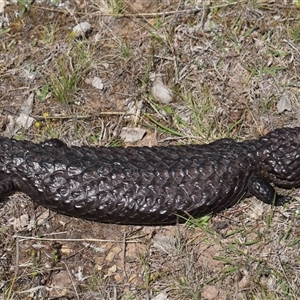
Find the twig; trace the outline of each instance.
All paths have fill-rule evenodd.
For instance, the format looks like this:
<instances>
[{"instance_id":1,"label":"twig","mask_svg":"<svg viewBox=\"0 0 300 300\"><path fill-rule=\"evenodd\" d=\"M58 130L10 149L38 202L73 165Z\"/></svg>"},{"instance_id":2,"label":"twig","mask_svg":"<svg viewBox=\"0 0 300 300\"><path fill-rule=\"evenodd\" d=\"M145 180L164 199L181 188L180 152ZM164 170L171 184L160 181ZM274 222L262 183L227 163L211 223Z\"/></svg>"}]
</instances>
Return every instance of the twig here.
<instances>
[{"instance_id":1,"label":"twig","mask_svg":"<svg viewBox=\"0 0 300 300\"><path fill-rule=\"evenodd\" d=\"M95 239L89 239L91 238L83 239L72 239L66 238L68 239L58 238L47 238L31 237L21 236L18 235L13 237L17 237L22 240L19 241L28 240L48 241L71 242L98 242L117 243L124 243L124 240L115 240ZM128 237L126 242L129 243L140 243L141 241L136 239L139 239L146 236L147 235L140 235L142 236L132 237Z\"/></svg>"},{"instance_id":2,"label":"twig","mask_svg":"<svg viewBox=\"0 0 300 300\"><path fill-rule=\"evenodd\" d=\"M11 295L16 278L18 273L19 267L19 236L17 235L13 237L17 238L16 239L16 256L15 269L14 276L11 282L11 283L7 296L7 300L11 299Z\"/></svg>"},{"instance_id":3,"label":"twig","mask_svg":"<svg viewBox=\"0 0 300 300\"><path fill-rule=\"evenodd\" d=\"M66 269L68 273L73 286L74 290L76 294L76 296L78 300L80 299L78 293L74 282L71 274L69 269L67 265L64 261L62 261L60 262L64 264Z\"/></svg>"},{"instance_id":4,"label":"twig","mask_svg":"<svg viewBox=\"0 0 300 300\"><path fill-rule=\"evenodd\" d=\"M291 289L292 291L293 289L293 287L289 279L283 266L281 258L279 253L277 252L279 251L276 251L276 255L279 262L280 267L286 280L288 284Z\"/></svg>"},{"instance_id":5,"label":"twig","mask_svg":"<svg viewBox=\"0 0 300 300\"><path fill-rule=\"evenodd\" d=\"M36 115L30 115L37 120L58 119L75 119L73 118L80 119L86 119L91 118L108 115L122 115L120 116L134 115L133 113L123 112L101 112L97 114L87 115L63 115L47 116L47 117Z\"/></svg>"},{"instance_id":6,"label":"twig","mask_svg":"<svg viewBox=\"0 0 300 300\"><path fill-rule=\"evenodd\" d=\"M136 13L130 14L132 13L118 14L106 13L98 12L90 13L80 12L76 12L72 11L72 14L83 15L88 15L89 17L94 16L107 16L119 18L152 18L162 16L166 16L180 14L188 14L197 13L203 10L203 7L197 7L193 9L178 10L162 12L144 13ZM59 12L64 13L71 13L67 10L63 10L44 7L34 5L30 6L33 7L37 9L44 10ZM241 2L239 0L235 2L222 4L220 5L211 6L210 8L212 9L216 9L231 6L233 6Z\"/></svg>"},{"instance_id":7,"label":"twig","mask_svg":"<svg viewBox=\"0 0 300 300\"><path fill-rule=\"evenodd\" d=\"M200 21L200 25L202 29L204 28L205 18L206 20L208 13L206 12L210 10L208 9L206 9L206 5L205 1L203 1L202 12L201 20Z\"/></svg>"},{"instance_id":8,"label":"twig","mask_svg":"<svg viewBox=\"0 0 300 300\"><path fill-rule=\"evenodd\" d=\"M127 241L126 232L124 232L123 239L123 248L122 252L123 264L123 269L124 277L126 281L127 283L128 281L128 277L125 266L126 249L126 245Z\"/></svg>"}]
</instances>

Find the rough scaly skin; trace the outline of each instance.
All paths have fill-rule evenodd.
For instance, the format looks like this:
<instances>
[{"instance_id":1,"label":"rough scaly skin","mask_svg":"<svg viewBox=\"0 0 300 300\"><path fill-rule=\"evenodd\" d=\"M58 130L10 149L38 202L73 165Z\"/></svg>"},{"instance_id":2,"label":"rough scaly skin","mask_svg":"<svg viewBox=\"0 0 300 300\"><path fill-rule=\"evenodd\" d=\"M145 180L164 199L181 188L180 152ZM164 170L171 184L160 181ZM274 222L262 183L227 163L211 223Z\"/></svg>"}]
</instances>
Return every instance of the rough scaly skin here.
<instances>
[{"instance_id":1,"label":"rough scaly skin","mask_svg":"<svg viewBox=\"0 0 300 300\"><path fill-rule=\"evenodd\" d=\"M277 195L270 183L280 187L293 188L300 186L300 127L278 129L257 140L252 140L238 143L230 139L224 139L205 145L170 146L166 147L118 148L68 147L60 140L50 140L38 145L28 141L18 141L6 138L0 138L0 198L14 191L24 192L36 203L60 213L99 222L146 225L173 224L184 219L178 216L190 216L197 217L221 211L248 196L255 196L260 200L270 204L281 205L291 198Z\"/></svg>"}]
</instances>

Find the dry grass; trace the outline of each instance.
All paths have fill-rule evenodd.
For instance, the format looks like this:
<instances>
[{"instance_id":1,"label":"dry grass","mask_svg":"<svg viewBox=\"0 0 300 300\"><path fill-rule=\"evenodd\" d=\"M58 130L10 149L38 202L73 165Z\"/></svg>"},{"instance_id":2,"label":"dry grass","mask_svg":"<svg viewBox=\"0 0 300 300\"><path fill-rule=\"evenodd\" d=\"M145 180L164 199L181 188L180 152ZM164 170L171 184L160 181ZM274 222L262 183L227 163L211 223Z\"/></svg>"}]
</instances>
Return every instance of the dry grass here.
<instances>
[{"instance_id":1,"label":"dry grass","mask_svg":"<svg viewBox=\"0 0 300 300\"><path fill-rule=\"evenodd\" d=\"M113 145L124 144L119 136L122 127L140 126L147 130L147 135L138 145L208 142L223 137L233 137L239 140L257 137L276 127L297 125L299 121L299 88L300 46L299 11L296 6L280 1L213 1L204 5L201 1L142 1L92 0L60 5L42 1L33 4L23 1L7 6L1 18L0 73L1 124L4 131L10 116L16 116L24 100L34 91L35 99L32 115L37 121L29 130L21 129L17 134L23 138L38 141L53 137L61 138L70 144ZM211 219L173 227L140 227L97 224L53 214L44 215L45 209L35 208L19 194L1 206L0 257L0 299L151 299L161 293L172 299L299 299L299 202L296 191L292 191L296 201L286 207L273 209L250 199ZM160 73L165 85L172 89L175 98L168 104L162 104L151 95L150 73ZM86 37L76 39L72 33L72 27L87 20L93 27ZM96 76L102 79L104 88L100 90L93 87L89 81ZM291 109L279 113L277 105L280 100L291 104ZM161 244L153 242L157 236L164 240Z\"/></svg>"}]
</instances>

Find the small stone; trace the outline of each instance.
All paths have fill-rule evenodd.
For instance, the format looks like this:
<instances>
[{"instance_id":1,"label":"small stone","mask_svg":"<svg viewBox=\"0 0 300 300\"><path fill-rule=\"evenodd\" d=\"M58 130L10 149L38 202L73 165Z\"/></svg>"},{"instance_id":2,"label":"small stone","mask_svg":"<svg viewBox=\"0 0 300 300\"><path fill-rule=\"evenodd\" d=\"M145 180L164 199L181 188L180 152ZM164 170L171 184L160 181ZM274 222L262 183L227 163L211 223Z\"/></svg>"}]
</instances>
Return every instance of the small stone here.
<instances>
[{"instance_id":1,"label":"small stone","mask_svg":"<svg viewBox=\"0 0 300 300\"><path fill-rule=\"evenodd\" d=\"M143 129L138 127L131 128L127 127L123 127L121 131L120 136L123 141L127 143L133 143L138 141L142 139L144 136L146 132L147 131Z\"/></svg>"},{"instance_id":2,"label":"small stone","mask_svg":"<svg viewBox=\"0 0 300 300\"><path fill-rule=\"evenodd\" d=\"M205 31L203 32L210 32L214 30L217 30L218 28L217 22L216 24L213 20L209 19L205 22L203 30Z\"/></svg>"},{"instance_id":3,"label":"small stone","mask_svg":"<svg viewBox=\"0 0 300 300\"><path fill-rule=\"evenodd\" d=\"M153 81L153 85L151 90L152 94L156 100L163 104L167 104L173 101L173 94L172 90L165 85L163 84L162 79L160 74L151 74L149 79Z\"/></svg>"},{"instance_id":4,"label":"small stone","mask_svg":"<svg viewBox=\"0 0 300 300\"><path fill-rule=\"evenodd\" d=\"M152 300L167 300L168 298L167 294L163 292L160 293L156 296L153 298L150 299Z\"/></svg>"},{"instance_id":5,"label":"small stone","mask_svg":"<svg viewBox=\"0 0 300 300\"><path fill-rule=\"evenodd\" d=\"M90 31L92 27L90 23L86 22L82 22L78 24L73 28L72 32L75 36L76 38L81 37L85 37L87 33L88 32Z\"/></svg>"},{"instance_id":6,"label":"small stone","mask_svg":"<svg viewBox=\"0 0 300 300\"><path fill-rule=\"evenodd\" d=\"M202 290L201 299L203 298L204 299L210 300L214 299L218 299L218 296L219 292L217 288L211 285L205 285Z\"/></svg>"},{"instance_id":7,"label":"small stone","mask_svg":"<svg viewBox=\"0 0 300 300\"><path fill-rule=\"evenodd\" d=\"M98 89L102 90L104 87L103 83L101 79L102 78L96 77L94 77L91 84L92 84L92 86L96 88L97 89Z\"/></svg>"},{"instance_id":8,"label":"small stone","mask_svg":"<svg viewBox=\"0 0 300 300\"><path fill-rule=\"evenodd\" d=\"M176 249L176 238L172 236L159 235L155 235L152 240L153 247L161 251L169 254L174 252Z\"/></svg>"},{"instance_id":9,"label":"small stone","mask_svg":"<svg viewBox=\"0 0 300 300\"><path fill-rule=\"evenodd\" d=\"M106 261L111 262L112 262L115 256L115 253L113 252L109 252L107 256L106 257Z\"/></svg>"},{"instance_id":10,"label":"small stone","mask_svg":"<svg viewBox=\"0 0 300 300\"><path fill-rule=\"evenodd\" d=\"M286 110L289 111L293 110L292 109L291 101L290 100L287 94L283 94L277 104L277 109L279 113L281 113Z\"/></svg>"},{"instance_id":11,"label":"small stone","mask_svg":"<svg viewBox=\"0 0 300 300\"><path fill-rule=\"evenodd\" d=\"M4 9L6 5L6 0L0 0L0 13L3 13L4 11Z\"/></svg>"}]
</instances>

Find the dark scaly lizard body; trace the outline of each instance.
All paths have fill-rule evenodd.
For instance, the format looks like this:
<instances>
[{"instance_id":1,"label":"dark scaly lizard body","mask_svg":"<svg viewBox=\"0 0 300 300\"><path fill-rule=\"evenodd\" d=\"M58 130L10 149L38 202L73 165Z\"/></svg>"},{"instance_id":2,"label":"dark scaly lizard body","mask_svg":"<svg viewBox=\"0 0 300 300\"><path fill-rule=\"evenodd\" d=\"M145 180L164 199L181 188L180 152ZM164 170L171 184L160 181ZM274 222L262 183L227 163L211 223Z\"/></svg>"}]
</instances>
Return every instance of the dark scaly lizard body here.
<instances>
[{"instance_id":1,"label":"dark scaly lizard body","mask_svg":"<svg viewBox=\"0 0 300 300\"><path fill-rule=\"evenodd\" d=\"M278 129L259 139L238 143L230 139L224 139L205 145L170 146L166 147L118 148L68 147L60 140L50 140L38 145L28 141L18 141L6 138L0 138L0 198L14 191L24 192L36 203L60 213L99 222L146 225L173 224L184 219L177 216L190 216L197 217L221 211L248 196L255 196L260 200L270 204L281 205L291 198L277 195L270 182L279 187L294 188L300 186L300 127Z\"/></svg>"}]
</instances>

